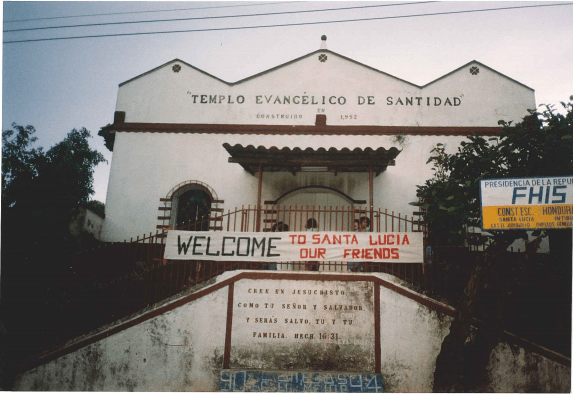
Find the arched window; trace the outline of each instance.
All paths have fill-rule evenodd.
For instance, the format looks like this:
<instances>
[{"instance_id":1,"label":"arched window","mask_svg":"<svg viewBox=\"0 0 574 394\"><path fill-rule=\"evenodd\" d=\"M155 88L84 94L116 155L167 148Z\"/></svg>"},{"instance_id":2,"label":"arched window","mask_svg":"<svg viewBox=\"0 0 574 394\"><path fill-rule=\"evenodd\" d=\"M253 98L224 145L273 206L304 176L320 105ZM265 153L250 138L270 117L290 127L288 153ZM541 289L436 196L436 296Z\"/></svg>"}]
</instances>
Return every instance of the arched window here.
<instances>
[{"instance_id":1,"label":"arched window","mask_svg":"<svg viewBox=\"0 0 574 394\"><path fill-rule=\"evenodd\" d=\"M174 229L178 230L199 231L205 231L209 230L210 211L212 202L211 196L205 191L198 188L191 188L193 189L182 190L181 193L177 193L173 196L174 200L172 208L172 215L175 216L174 225Z\"/></svg>"},{"instance_id":2,"label":"arched window","mask_svg":"<svg viewBox=\"0 0 574 394\"><path fill-rule=\"evenodd\" d=\"M225 202L219 199L216 193L209 185L197 180L187 180L175 186L168 192L165 198L160 198L160 205L158 210L164 214L157 217L160 222L157 226L158 229L166 230L175 229L173 230L196 231L221 230L221 216L216 216L224 210L221 205Z\"/></svg>"}]
</instances>

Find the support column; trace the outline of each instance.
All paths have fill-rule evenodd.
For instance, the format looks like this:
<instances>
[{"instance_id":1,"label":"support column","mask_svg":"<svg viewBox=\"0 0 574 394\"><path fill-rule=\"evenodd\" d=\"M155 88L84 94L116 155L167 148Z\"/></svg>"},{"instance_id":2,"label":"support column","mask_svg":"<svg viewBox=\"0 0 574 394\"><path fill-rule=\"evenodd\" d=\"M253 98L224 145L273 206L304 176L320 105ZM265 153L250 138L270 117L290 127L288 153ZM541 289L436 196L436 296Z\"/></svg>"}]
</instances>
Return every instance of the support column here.
<instances>
[{"instance_id":1,"label":"support column","mask_svg":"<svg viewBox=\"0 0 574 394\"><path fill-rule=\"evenodd\" d=\"M371 164L369 167L369 199L370 219L370 224L371 232L373 231L374 225L373 218L374 220L373 209L374 205L373 180L373 167Z\"/></svg>"},{"instance_id":2,"label":"support column","mask_svg":"<svg viewBox=\"0 0 574 394\"><path fill-rule=\"evenodd\" d=\"M260 162L258 170L258 188L257 203L256 228L256 232L260 232L261 230L261 206L262 184L262 178L263 174L262 165Z\"/></svg>"},{"instance_id":3,"label":"support column","mask_svg":"<svg viewBox=\"0 0 574 394\"><path fill-rule=\"evenodd\" d=\"M381 335L380 298L380 283L376 282L374 285L374 313L375 347L375 373L381 374Z\"/></svg>"}]
</instances>

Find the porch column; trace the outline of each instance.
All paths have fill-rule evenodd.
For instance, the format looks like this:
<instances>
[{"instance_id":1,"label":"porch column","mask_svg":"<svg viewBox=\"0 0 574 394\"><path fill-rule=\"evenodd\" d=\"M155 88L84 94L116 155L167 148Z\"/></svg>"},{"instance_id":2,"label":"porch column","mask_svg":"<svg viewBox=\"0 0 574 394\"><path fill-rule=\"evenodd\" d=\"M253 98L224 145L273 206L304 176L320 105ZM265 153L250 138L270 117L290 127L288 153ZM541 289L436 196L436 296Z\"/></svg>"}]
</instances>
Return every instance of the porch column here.
<instances>
[{"instance_id":1,"label":"porch column","mask_svg":"<svg viewBox=\"0 0 574 394\"><path fill-rule=\"evenodd\" d=\"M370 223L371 233L373 230L374 225L373 218L374 220L373 209L374 205L373 204L374 197L373 190L373 167L371 164L369 167L369 198L370 218Z\"/></svg>"},{"instance_id":2,"label":"porch column","mask_svg":"<svg viewBox=\"0 0 574 394\"><path fill-rule=\"evenodd\" d=\"M256 232L259 232L261 227L261 206L262 184L262 176L263 172L261 163L259 163L258 172L258 188L257 203L256 228Z\"/></svg>"}]
</instances>

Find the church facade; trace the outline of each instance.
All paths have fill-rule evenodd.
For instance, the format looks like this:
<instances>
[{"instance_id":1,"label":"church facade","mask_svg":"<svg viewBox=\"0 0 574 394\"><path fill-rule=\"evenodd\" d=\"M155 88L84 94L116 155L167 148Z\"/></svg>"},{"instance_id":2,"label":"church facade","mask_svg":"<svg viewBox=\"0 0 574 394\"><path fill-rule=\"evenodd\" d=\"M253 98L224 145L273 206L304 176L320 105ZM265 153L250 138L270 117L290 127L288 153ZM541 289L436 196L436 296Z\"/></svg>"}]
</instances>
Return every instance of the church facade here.
<instances>
[{"instance_id":1,"label":"church facade","mask_svg":"<svg viewBox=\"0 0 574 394\"><path fill-rule=\"evenodd\" d=\"M331 209L385 209L393 214L412 215L417 188L433 175L432 166L427 163L432 148L442 142L451 153L468 134L497 135L501 129L500 120L520 122L528 110L536 107L534 90L476 61L471 61L436 80L420 86L385 73L327 49L323 40L320 49L269 70L233 83L226 82L179 59L175 59L119 85L114 123L99 130L113 154L106 204L106 216L101 235L103 241L121 241L160 229L175 229L191 223L196 230L227 230L217 218L240 207L327 207ZM343 225L351 229L352 219L343 219L318 220L319 231L337 229ZM270 225L259 215L253 231L271 231ZM300 230L304 220L295 223L288 217L292 230Z\"/></svg>"}]
</instances>

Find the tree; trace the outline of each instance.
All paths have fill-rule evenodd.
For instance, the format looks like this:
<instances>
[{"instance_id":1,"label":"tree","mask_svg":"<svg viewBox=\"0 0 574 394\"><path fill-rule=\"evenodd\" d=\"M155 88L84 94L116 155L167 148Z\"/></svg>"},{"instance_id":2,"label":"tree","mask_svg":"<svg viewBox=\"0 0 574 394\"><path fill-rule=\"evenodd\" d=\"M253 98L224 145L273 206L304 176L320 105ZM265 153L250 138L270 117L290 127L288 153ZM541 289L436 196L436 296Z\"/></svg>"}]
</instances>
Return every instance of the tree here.
<instances>
[{"instance_id":1,"label":"tree","mask_svg":"<svg viewBox=\"0 0 574 394\"><path fill-rule=\"evenodd\" d=\"M426 220L433 225L433 237L443 237L432 241L455 246L468 238L467 228L480 226L480 206L479 183L481 179L490 178L572 175L572 102L563 105L567 111L566 115L559 114L550 105L540 114L533 111L520 123L514 126L510 123L498 122L504 127L499 136L487 139L477 136L468 136L468 142L463 141L456 154L446 154L443 144L439 144L431 151L432 155L427 163L432 162L434 166L435 176L423 185L418 187L418 194L425 202ZM503 237L506 232L494 232L490 235L484 235L474 242L483 243L498 236ZM513 232L511 237L523 238L525 233Z\"/></svg>"},{"instance_id":2,"label":"tree","mask_svg":"<svg viewBox=\"0 0 574 394\"><path fill-rule=\"evenodd\" d=\"M87 204L93 192L93 169L101 162L105 161L103 155L89 147L88 140L90 133L87 129L73 130L61 141L44 153L42 148L32 148L37 139L33 136L35 129L31 126L24 127L13 123L13 130L3 131L2 196L2 205L4 218L10 225L11 232L21 230L36 232L41 231L60 232L65 230L70 211L78 206Z\"/></svg>"},{"instance_id":3,"label":"tree","mask_svg":"<svg viewBox=\"0 0 574 394\"><path fill-rule=\"evenodd\" d=\"M22 262L37 263L39 272L57 275L58 265L68 255L74 252L68 229L68 223L73 209L88 203L90 195L94 193L93 186L93 173L95 166L106 160L102 154L90 148L88 141L91 132L84 128L70 131L65 139L50 148L47 152L33 146L37 140L33 126L24 127L13 123L13 130L5 130L2 134L2 203L4 247L2 251L5 266Z\"/></svg>"},{"instance_id":4,"label":"tree","mask_svg":"<svg viewBox=\"0 0 574 394\"><path fill-rule=\"evenodd\" d=\"M33 126L22 127L13 122L13 130L5 130L2 134L2 210L4 214L19 209L23 202L20 196L28 195L33 186L34 181L38 175L38 167L43 156L42 148L36 149L31 146L36 142L37 138L32 135L36 132Z\"/></svg>"},{"instance_id":5,"label":"tree","mask_svg":"<svg viewBox=\"0 0 574 394\"><path fill-rule=\"evenodd\" d=\"M504 328L504 319L500 312L503 294L513 292L513 278L504 277L502 259L505 250L517 239L529 240L526 231L493 231L482 233L474 231L480 226L480 206L479 183L481 179L498 178L572 175L572 96L569 103L561 103L567 114L558 113L552 105L544 105L543 112L530 111L521 123L499 122L503 127L500 136L487 139L477 136L469 136L467 141L463 141L455 154L447 154L443 145L439 144L432 150L429 162L433 163L434 177L418 188L418 194L426 211L425 218L431 228L430 241L434 248L442 246L460 246L465 244L489 244L479 263L473 267L467 286L458 302L456 315L451 325L451 331L444 341L436 363L435 382L435 391L467 391L480 390L480 383L492 350L498 342L498 336ZM572 231L537 231L531 234L535 239L527 242L526 255L533 256L543 237L550 236L553 254L564 264L571 265ZM471 321L476 315L486 323L475 337L471 334ZM559 237L562 242L552 242Z\"/></svg>"},{"instance_id":6,"label":"tree","mask_svg":"<svg viewBox=\"0 0 574 394\"><path fill-rule=\"evenodd\" d=\"M25 354L27 345L32 347L43 340L39 332L47 316L43 316L46 302L45 289L57 282L65 283L72 278L67 258L78 250L68 230L68 223L75 208L88 204L90 195L94 193L93 186L93 171L98 164L105 161L104 155L89 147L90 132L84 128L70 131L66 138L45 152L33 146L37 140L33 126L21 126L13 123L13 129L2 131L2 289L2 320L8 332L9 341L4 334L2 350L5 354L12 343L19 344L19 349L10 349L16 353L5 359L11 359L16 354Z\"/></svg>"}]
</instances>

